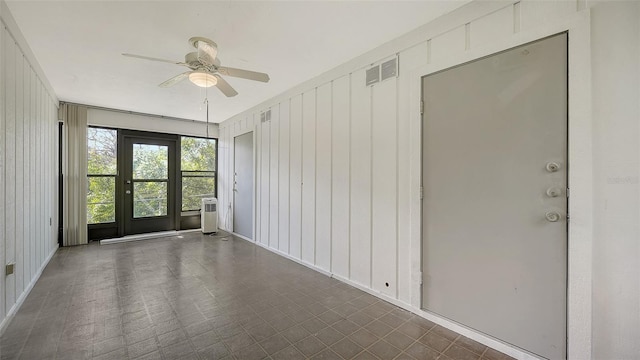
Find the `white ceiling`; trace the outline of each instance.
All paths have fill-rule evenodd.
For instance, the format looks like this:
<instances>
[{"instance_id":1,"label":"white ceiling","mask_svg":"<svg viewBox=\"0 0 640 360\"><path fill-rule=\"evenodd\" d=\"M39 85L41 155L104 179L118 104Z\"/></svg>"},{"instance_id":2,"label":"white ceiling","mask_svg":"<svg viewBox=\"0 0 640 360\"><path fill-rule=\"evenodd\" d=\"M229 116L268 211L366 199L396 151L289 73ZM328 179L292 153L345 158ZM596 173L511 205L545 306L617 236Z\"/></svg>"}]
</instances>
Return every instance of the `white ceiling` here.
<instances>
[{"instance_id":1,"label":"white ceiling","mask_svg":"<svg viewBox=\"0 0 640 360\"><path fill-rule=\"evenodd\" d=\"M460 6L468 1L384 1L366 2L356 1L282 2L260 1L56 1L7 1L7 5L59 98L64 101L188 119L206 120L202 102L207 93L186 80L170 88L158 88L159 83L188 69L179 66L124 57L120 53L133 53L183 62L185 53L193 50L187 40L195 35L210 38L218 44L218 55L223 65L269 73L271 80L268 84L229 77L225 78L240 93L235 98L226 98L215 88L209 89L210 121L220 122L424 24L439 16Z\"/></svg>"}]
</instances>

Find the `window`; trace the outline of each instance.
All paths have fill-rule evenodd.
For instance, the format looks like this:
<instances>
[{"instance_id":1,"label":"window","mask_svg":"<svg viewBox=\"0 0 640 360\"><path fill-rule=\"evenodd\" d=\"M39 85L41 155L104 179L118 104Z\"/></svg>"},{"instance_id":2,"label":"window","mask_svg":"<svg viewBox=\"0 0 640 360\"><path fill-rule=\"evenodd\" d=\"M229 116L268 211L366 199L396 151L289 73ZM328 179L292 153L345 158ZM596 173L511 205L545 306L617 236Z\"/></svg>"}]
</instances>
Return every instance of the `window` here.
<instances>
[{"instance_id":1,"label":"window","mask_svg":"<svg viewBox=\"0 0 640 360\"><path fill-rule=\"evenodd\" d=\"M201 206L201 198L216 197L216 153L217 143L216 139L211 139L188 137L181 137L181 166L182 188L182 211L200 210Z\"/></svg>"},{"instance_id":2,"label":"window","mask_svg":"<svg viewBox=\"0 0 640 360\"><path fill-rule=\"evenodd\" d=\"M117 165L117 131L110 129L90 127L87 130L87 147L88 151L87 166L88 181L87 206L87 220L88 224L108 223L115 222L115 196Z\"/></svg>"}]
</instances>

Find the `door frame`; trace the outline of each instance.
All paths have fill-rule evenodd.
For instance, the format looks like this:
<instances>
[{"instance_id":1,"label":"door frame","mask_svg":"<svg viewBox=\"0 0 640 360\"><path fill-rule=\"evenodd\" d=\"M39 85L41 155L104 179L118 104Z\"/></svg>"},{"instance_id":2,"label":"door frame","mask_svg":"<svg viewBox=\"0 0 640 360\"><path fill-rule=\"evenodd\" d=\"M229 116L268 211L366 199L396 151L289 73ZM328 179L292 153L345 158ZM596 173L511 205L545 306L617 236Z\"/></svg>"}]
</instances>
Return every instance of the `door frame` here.
<instances>
[{"instance_id":1,"label":"door frame","mask_svg":"<svg viewBox=\"0 0 640 360\"><path fill-rule=\"evenodd\" d=\"M256 175L257 173L257 147L256 143L257 137L257 127L255 125L243 131L232 135L232 145L230 151L230 161L232 177L232 181L234 181L235 173L235 142L237 137L244 135L248 133L252 133L252 142L253 146L252 153L252 166L254 173L252 188L253 186L252 211L253 216L252 223L252 237L248 238L235 232L234 225L235 199L235 195L233 191L234 187L232 183L230 187L231 189L229 199L230 209L228 209L230 222L229 225L231 232L235 235L249 241L256 243L257 198L258 200Z\"/></svg>"},{"instance_id":2,"label":"door frame","mask_svg":"<svg viewBox=\"0 0 640 360\"><path fill-rule=\"evenodd\" d=\"M178 229L181 213L177 210L179 194L181 187L180 181L179 156L179 135L148 132L120 129L118 132L118 162L119 168L116 183L116 195L121 204L121 210L118 215L118 235L121 237L126 235L125 223L127 222L125 208L126 204L125 197L125 168L128 164L126 157L127 153L126 144L126 139L135 138L173 142L174 144L173 154L169 154L169 156L173 155L173 167L169 159L169 180L173 174L173 183L168 185L168 196L174 201L168 200L168 213L173 229ZM171 170L174 170L172 175Z\"/></svg>"},{"instance_id":3,"label":"door frame","mask_svg":"<svg viewBox=\"0 0 640 360\"><path fill-rule=\"evenodd\" d=\"M484 47L463 51L452 49L450 53L436 61L411 71L410 104L411 108L410 131L411 137L410 141L411 217L410 221L411 283L410 302L415 311L427 319L516 358L537 358L535 355L422 309L422 201L420 197L422 178L422 118L420 107L422 96L422 78L434 73L560 33L567 32L568 36L568 154L568 185L570 192L568 203L568 222L567 255L567 358L591 358L592 301L591 296L593 224L593 156L590 150L593 144L591 106L591 71L590 10L586 9L570 17L566 21L542 26L533 30L520 32Z\"/></svg>"}]
</instances>

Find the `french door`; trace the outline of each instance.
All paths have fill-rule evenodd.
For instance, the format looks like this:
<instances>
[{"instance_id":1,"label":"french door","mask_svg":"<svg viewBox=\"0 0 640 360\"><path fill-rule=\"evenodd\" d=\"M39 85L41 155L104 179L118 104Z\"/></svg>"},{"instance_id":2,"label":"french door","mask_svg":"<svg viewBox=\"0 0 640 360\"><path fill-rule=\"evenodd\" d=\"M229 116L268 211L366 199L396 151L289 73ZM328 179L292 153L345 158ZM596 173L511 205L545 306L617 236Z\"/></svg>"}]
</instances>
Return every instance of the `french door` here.
<instances>
[{"instance_id":1,"label":"french door","mask_svg":"<svg viewBox=\"0 0 640 360\"><path fill-rule=\"evenodd\" d=\"M136 136L126 132L123 136L124 144L124 166L121 178L123 198L123 231L125 235L171 230L176 229L176 173L176 139L140 136Z\"/></svg>"}]
</instances>

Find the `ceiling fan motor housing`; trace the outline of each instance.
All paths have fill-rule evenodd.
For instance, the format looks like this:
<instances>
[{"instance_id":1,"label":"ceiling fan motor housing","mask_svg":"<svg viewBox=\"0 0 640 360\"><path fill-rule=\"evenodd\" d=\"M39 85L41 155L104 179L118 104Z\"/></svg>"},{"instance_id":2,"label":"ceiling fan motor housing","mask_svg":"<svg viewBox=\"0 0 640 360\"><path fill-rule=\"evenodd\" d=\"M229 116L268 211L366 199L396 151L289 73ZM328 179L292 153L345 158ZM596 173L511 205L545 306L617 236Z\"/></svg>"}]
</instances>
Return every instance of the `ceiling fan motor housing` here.
<instances>
[{"instance_id":1,"label":"ceiling fan motor housing","mask_svg":"<svg viewBox=\"0 0 640 360\"><path fill-rule=\"evenodd\" d=\"M196 52L190 52L185 55L185 62L190 68L195 69L201 66L201 64L199 60L198 59L198 53Z\"/></svg>"}]
</instances>

